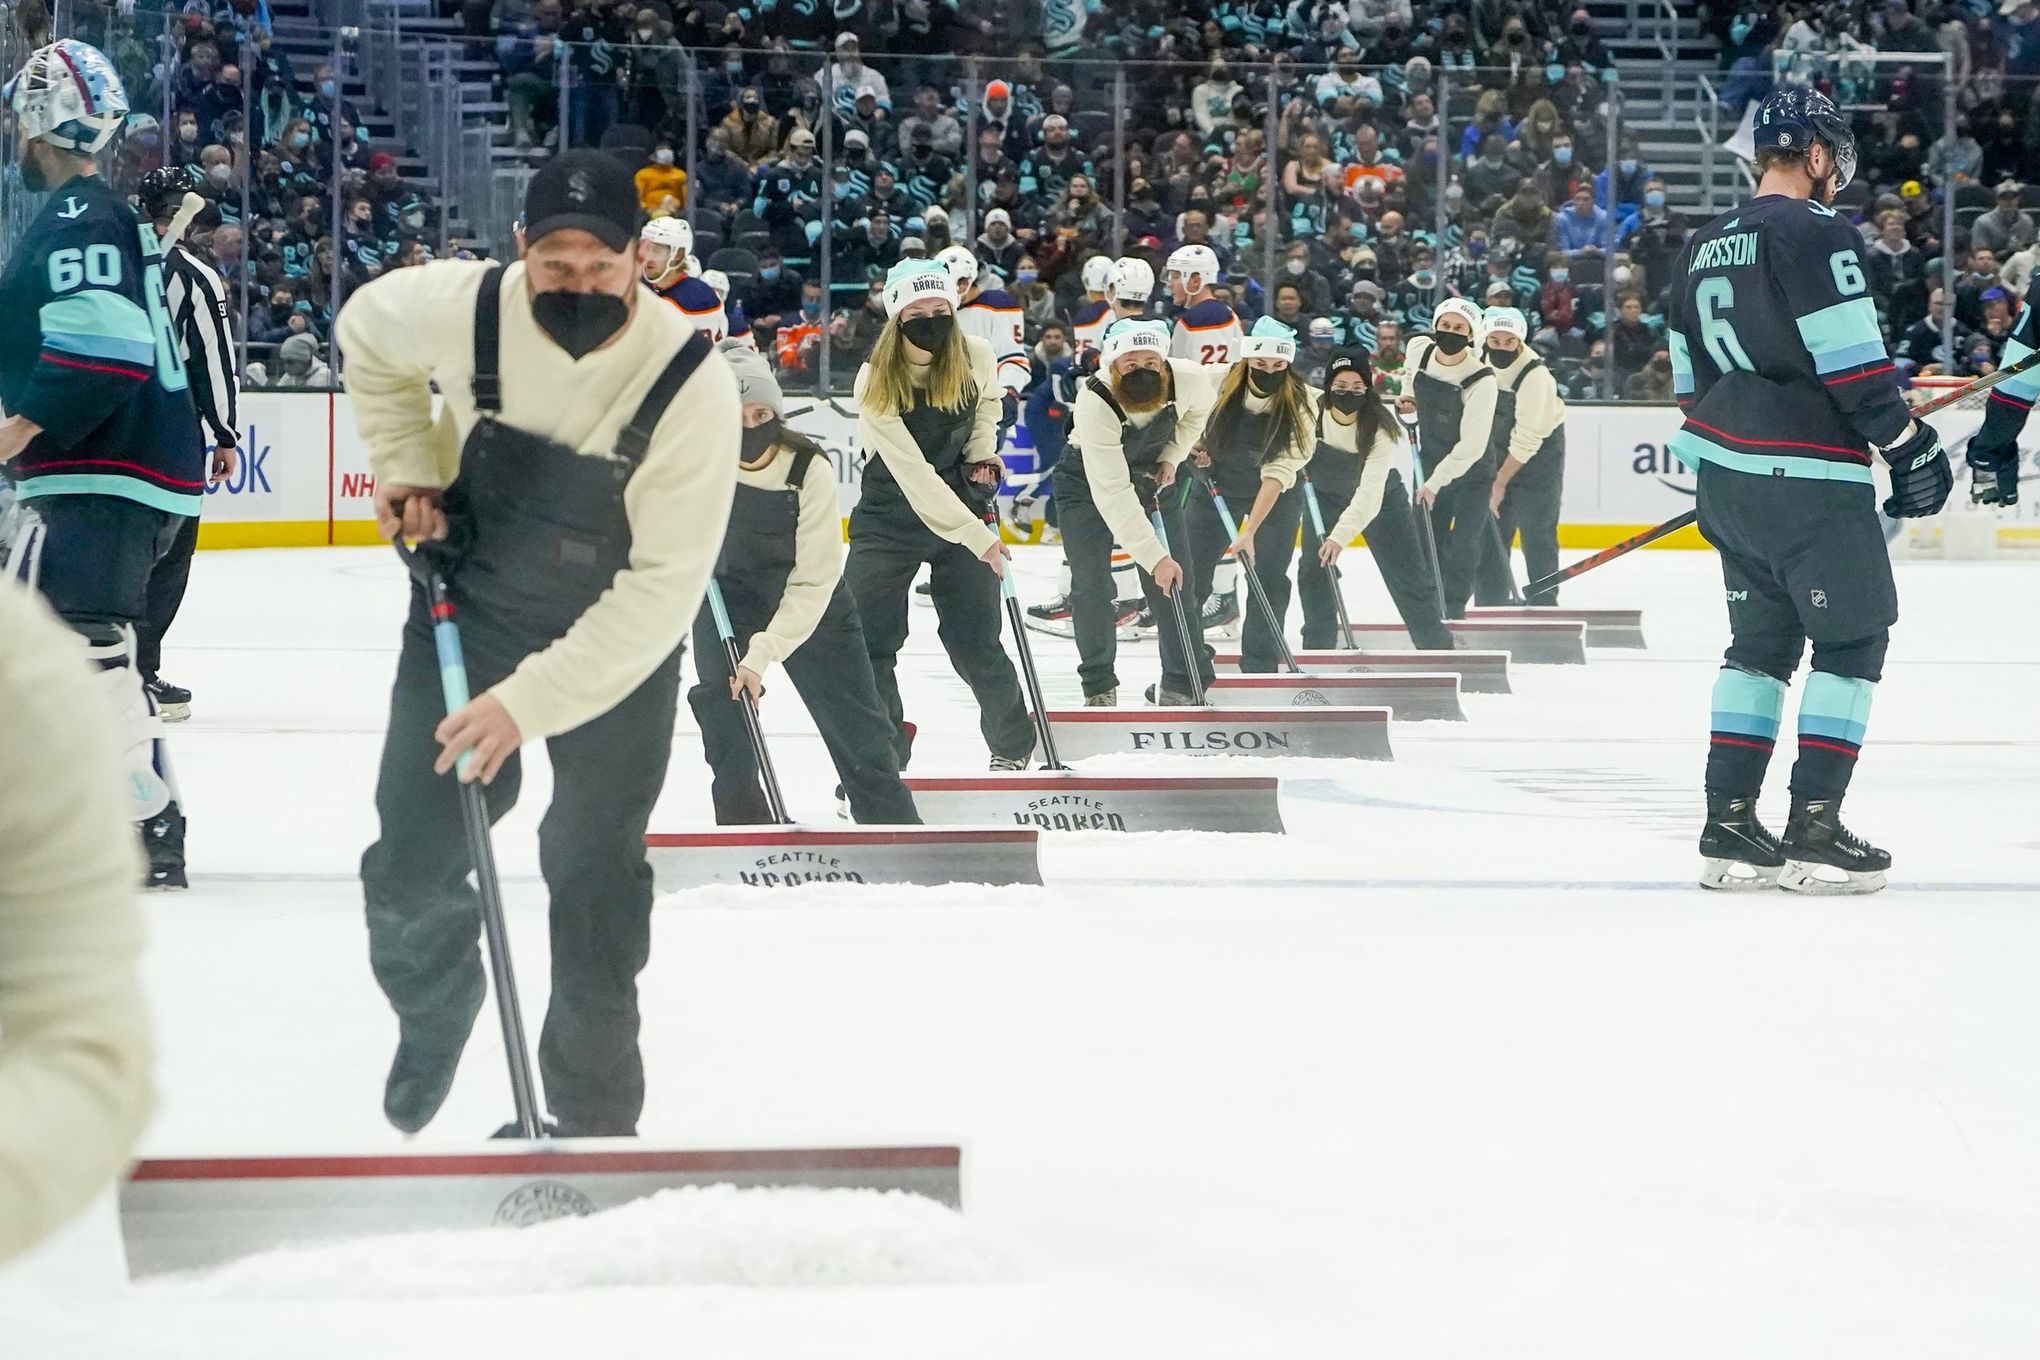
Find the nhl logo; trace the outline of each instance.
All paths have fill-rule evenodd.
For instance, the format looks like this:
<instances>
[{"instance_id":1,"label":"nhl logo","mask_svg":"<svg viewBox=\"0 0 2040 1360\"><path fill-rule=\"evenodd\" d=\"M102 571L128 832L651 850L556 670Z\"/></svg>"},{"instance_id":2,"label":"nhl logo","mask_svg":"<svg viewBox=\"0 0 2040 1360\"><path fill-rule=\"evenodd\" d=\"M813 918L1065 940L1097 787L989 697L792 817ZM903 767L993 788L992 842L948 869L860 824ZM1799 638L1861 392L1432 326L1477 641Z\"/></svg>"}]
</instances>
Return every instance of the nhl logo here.
<instances>
[{"instance_id":1,"label":"nhl logo","mask_svg":"<svg viewBox=\"0 0 2040 1360\"><path fill-rule=\"evenodd\" d=\"M1828 602L1827 593L1823 589L1815 588L1810 591L1810 600L1813 607L1826 609Z\"/></svg>"},{"instance_id":2,"label":"nhl logo","mask_svg":"<svg viewBox=\"0 0 2040 1360\"><path fill-rule=\"evenodd\" d=\"M497 1226L520 1227L561 1218L586 1216L595 1212L595 1206L589 1198L571 1186L555 1180L541 1180L519 1187L500 1204L493 1219Z\"/></svg>"}]
</instances>

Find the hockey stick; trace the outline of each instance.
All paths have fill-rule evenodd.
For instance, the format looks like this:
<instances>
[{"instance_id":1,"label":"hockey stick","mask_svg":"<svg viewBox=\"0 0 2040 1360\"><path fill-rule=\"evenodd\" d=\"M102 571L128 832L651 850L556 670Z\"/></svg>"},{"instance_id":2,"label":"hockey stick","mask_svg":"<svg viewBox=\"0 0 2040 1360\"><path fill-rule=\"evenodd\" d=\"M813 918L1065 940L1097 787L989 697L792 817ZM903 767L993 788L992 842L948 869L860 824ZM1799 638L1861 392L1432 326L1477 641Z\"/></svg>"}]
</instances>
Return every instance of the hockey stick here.
<instances>
[{"instance_id":1,"label":"hockey stick","mask_svg":"<svg viewBox=\"0 0 2040 1360\"><path fill-rule=\"evenodd\" d=\"M1342 590L1342 574L1335 563L1323 563L1321 555L1319 561L1328 578L1343 647L1352 650L1358 650L1358 644L1353 634ZM1327 535L1320 504L1312 481L1307 472L1301 472L1300 477L1303 486L1308 515L1321 551Z\"/></svg>"},{"instance_id":2,"label":"hockey stick","mask_svg":"<svg viewBox=\"0 0 2040 1360\"><path fill-rule=\"evenodd\" d=\"M455 762L466 839L474 866L489 969L502 1030L519 1136L528 1141L546 1137L540 1116L535 1083L510 952L506 922L482 784L459 778L469 768L472 752L462 752ZM429 608L445 706L449 716L465 707L471 698L455 609L444 579L423 550L410 549L399 536L393 544L412 575L423 585Z\"/></svg>"},{"instance_id":3,"label":"hockey stick","mask_svg":"<svg viewBox=\"0 0 2040 1360\"><path fill-rule=\"evenodd\" d=\"M1424 505L1416 494L1411 497L1411 508L1418 521L1433 579L1434 593L1440 620L1449 618L1442 578L1442 568L1430 506ZM1416 492L1420 493L1424 486L1421 458L1421 441L1417 425L1411 425L1407 427L1412 455L1412 475Z\"/></svg>"},{"instance_id":4,"label":"hockey stick","mask_svg":"<svg viewBox=\"0 0 2040 1360\"><path fill-rule=\"evenodd\" d=\"M1170 594L1172 609L1176 621L1193 703L1201 707L1207 702L1202 679L1202 657L1194 646L1184 596L1188 580L1187 571ZM1173 556L1158 503L1149 512L1150 522L1165 553Z\"/></svg>"},{"instance_id":5,"label":"hockey stick","mask_svg":"<svg viewBox=\"0 0 2040 1360\"><path fill-rule=\"evenodd\" d=\"M1259 611L1285 669L1293 673L1300 673L1300 669L1287 645L1279 622L1263 590L1256 565L1249 556L1245 562L1243 573L1248 583L1248 592ZM1240 541L1237 525L1222 494L1215 485L1200 469L1192 474L1210 497L1230 542L1236 543Z\"/></svg>"},{"instance_id":6,"label":"hockey stick","mask_svg":"<svg viewBox=\"0 0 2040 1360\"><path fill-rule=\"evenodd\" d=\"M777 823L789 825L792 821L786 810L779 782L767 748L757 707L751 693L740 688L736 697L741 704L744 726L760 773L768 814ZM707 599L732 679L737 676L741 661L731 621L718 583L711 576L707 588Z\"/></svg>"}]
</instances>

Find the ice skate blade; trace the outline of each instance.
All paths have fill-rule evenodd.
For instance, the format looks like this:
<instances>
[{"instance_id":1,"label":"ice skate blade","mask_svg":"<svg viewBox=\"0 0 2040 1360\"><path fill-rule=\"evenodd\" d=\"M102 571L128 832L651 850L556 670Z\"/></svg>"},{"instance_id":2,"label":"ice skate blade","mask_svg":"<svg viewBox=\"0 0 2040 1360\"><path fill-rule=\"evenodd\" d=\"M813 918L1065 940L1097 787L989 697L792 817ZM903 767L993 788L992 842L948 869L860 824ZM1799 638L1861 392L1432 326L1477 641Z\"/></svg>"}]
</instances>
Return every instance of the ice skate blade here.
<instances>
[{"instance_id":1,"label":"ice skate blade","mask_svg":"<svg viewBox=\"0 0 2040 1360\"><path fill-rule=\"evenodd\" d=\"M1865 895L1881 890L1886 884L1885 871L1856 871L1838 870L1831 866L1809 862L1789 860L1779 878L1778 886L1785 891L1809 895ZM1845 877L1839 881L1819 877L1819 870L1844 873Z\"/></svg>"},{"instance_id":2,"label":"ice skate blade","mask_svg":"<svg viewBox=\"0 0 2040 1360\"><path fill-rule=\"evenodd\" d=\"M1710 857L1703 860L1703 868L1698 883L1704 889L1733 892L1767 890L1777 886L1782 869L1778 867L1757 866L1744 861Z\"/></svg>"},{"instance_id":3,"label":"ice skate blade","mask_svg":"<svg viewBox=\"0 0 2040 1360\"><path fill-rule=\"evenodd\" d=\"M1025 626L1030 630L1057 637L1066 639L1074 637L1074 624L1067 616L1055 619L1042 619L1030 616L1025 619Z\"/></svg>"},{"instance_id":4,"label":"ice skate blade","mask_svg":"<svg viewBox=\"0 0 2040 1360\"><path fill-rule=\"evenodd\" d=\"M192 706L188 703L163 704L158 707L156 715L161 722L168 723L179 723L189 720Z\"/></svg>"}]
</instances>

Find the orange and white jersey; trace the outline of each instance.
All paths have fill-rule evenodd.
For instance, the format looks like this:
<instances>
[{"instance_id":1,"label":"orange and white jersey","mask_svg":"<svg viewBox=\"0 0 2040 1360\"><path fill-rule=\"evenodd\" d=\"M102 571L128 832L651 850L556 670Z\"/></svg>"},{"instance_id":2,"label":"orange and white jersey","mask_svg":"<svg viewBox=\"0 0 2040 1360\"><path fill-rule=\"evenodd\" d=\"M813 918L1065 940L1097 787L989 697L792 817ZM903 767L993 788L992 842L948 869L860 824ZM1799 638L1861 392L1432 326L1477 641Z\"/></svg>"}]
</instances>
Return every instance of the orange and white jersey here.
<instances>
[{"instance_id":1,"label":"orange and white jersey","mask_svg":"<svg viewBox=\"0 0 2040 1360\"><path fill-rule=\"evenodd\" d=\"M719 344L728 334L728 321L723 302L706 282L693 276L686 276L666 288L653 290L677 307L713 343Z\"/></svg>"},{"instance_id":2,"label":"orange and white jersey","mask_svg":"<svg viewBox=\"0 0 2040 1360\"><path fill-rule=\"evenodd\" d=\"M1081 353L1099 351L1102 347L1104 335L1116 318L1111 302L1101 299L1082 302L1073 314L1072 329L1075 348Z\"/></svg>"},{"instance_id":3,"label":"orange and white jersey","mask_svg":"<svg viewBox=\"0 0 2040 1360\"><path fill-rule=\"evenodd\" d=\"M1186 359L1204 366L1228 366L1242 357L1244 329L1237 315L1229 305L1213 297L1188 307L1175 321L1169 354L1173 358Z\"/></svg>"},{"instance_id":4,"label":"orange and white jersey","mask_svg":"<svg viewBox=\"0 0 2040 1360\"><path fill-rule=\"evenodd\" d=\"M1004 290L987 288L962 305L958 313L958 325L965 336L983 339L990 345L996 362L998 380L1001 386L1018 395L1028 387L1032 376L1024 342L1024 314L1016 298Z\"/></svg>"}]
</instances>

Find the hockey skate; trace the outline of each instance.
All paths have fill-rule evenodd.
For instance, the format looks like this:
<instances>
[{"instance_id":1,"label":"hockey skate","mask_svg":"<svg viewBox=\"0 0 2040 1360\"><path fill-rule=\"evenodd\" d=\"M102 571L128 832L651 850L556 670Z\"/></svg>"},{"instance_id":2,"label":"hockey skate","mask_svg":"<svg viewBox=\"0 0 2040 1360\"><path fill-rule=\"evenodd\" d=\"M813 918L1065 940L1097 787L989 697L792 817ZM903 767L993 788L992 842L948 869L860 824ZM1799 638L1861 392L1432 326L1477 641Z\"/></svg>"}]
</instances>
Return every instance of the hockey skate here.
<instances>
[{"instance_id":1,"label":"hockey skate","mask_svg":"<svg viewBox=\"0 0 2040 1360\"><path fill-rule=\"evenodd\" d=\"M184 851L185 819L174 800L160 814L140 824L147 863L145 886L151 890L182 890L188 888Z\"/></svg>"},{"instance_id":2,"label":"hockey skate","mask_svg":"<svg viewBox=\"0 0 2040 1360\"><path fill-rule=\"evenodd\" d=\"M1778 885L1787 891L1815 895L1858 895L1876 892L1885 886L1885 873L1892 863L1889 853L1862 840L1839 823L1839 800L1794 801L1781 847L1785 862Z\"/></svg>"},{"instance_id":3,"label":"hockey skate","mask_svg":"<svg viewBox=\"0 0 2040 1360\"><path fill-rule=\"evenodd\" d=\"M1152 639L1157 635L1157 624L1152 610L1137 602L1132 602L1137 608L1131 619L1125 618L1122 607L1122 620L1118 629L1118 637L1123 641L1136 641Z\"/></svg>"},{"instance_id":4,"label":"hockey skate","mask_svg":"<svg viewBox=\"0 0 2040 1360\"><path fill-rule=\"evenodd\" d=\"M1740 891L1775 887L1786 862L1779 842L1757 818L1754 798L1709 796L1707 819L1698 845L1704 861L1699 883L1705 889Z\"/></svg>"},{"instance_id":5,"label":"hockey skate","mask_svg":"<svg viewBox=\"0 0 2040 1360\"><path fill-rule=\"evenodd\" d=\"M157 677L152 677L145 681L145 687L162 722L171 723L186 721L190 716L191 692L185 689L168 683Z\"/></svg>"},{"instance_id":6,"label":"hockey skate","mask_svg":"<svg viewBox=\"0 0 2040 1360\"><path fill-rule=\"evenodd\" d=\"M1203 625L1205 635L1231 639L1239 635L1240 617L1237 594L1234 590L1222 593L1215 593L1207 597L1203 606Z\"/></svg>"}]
</instances>

